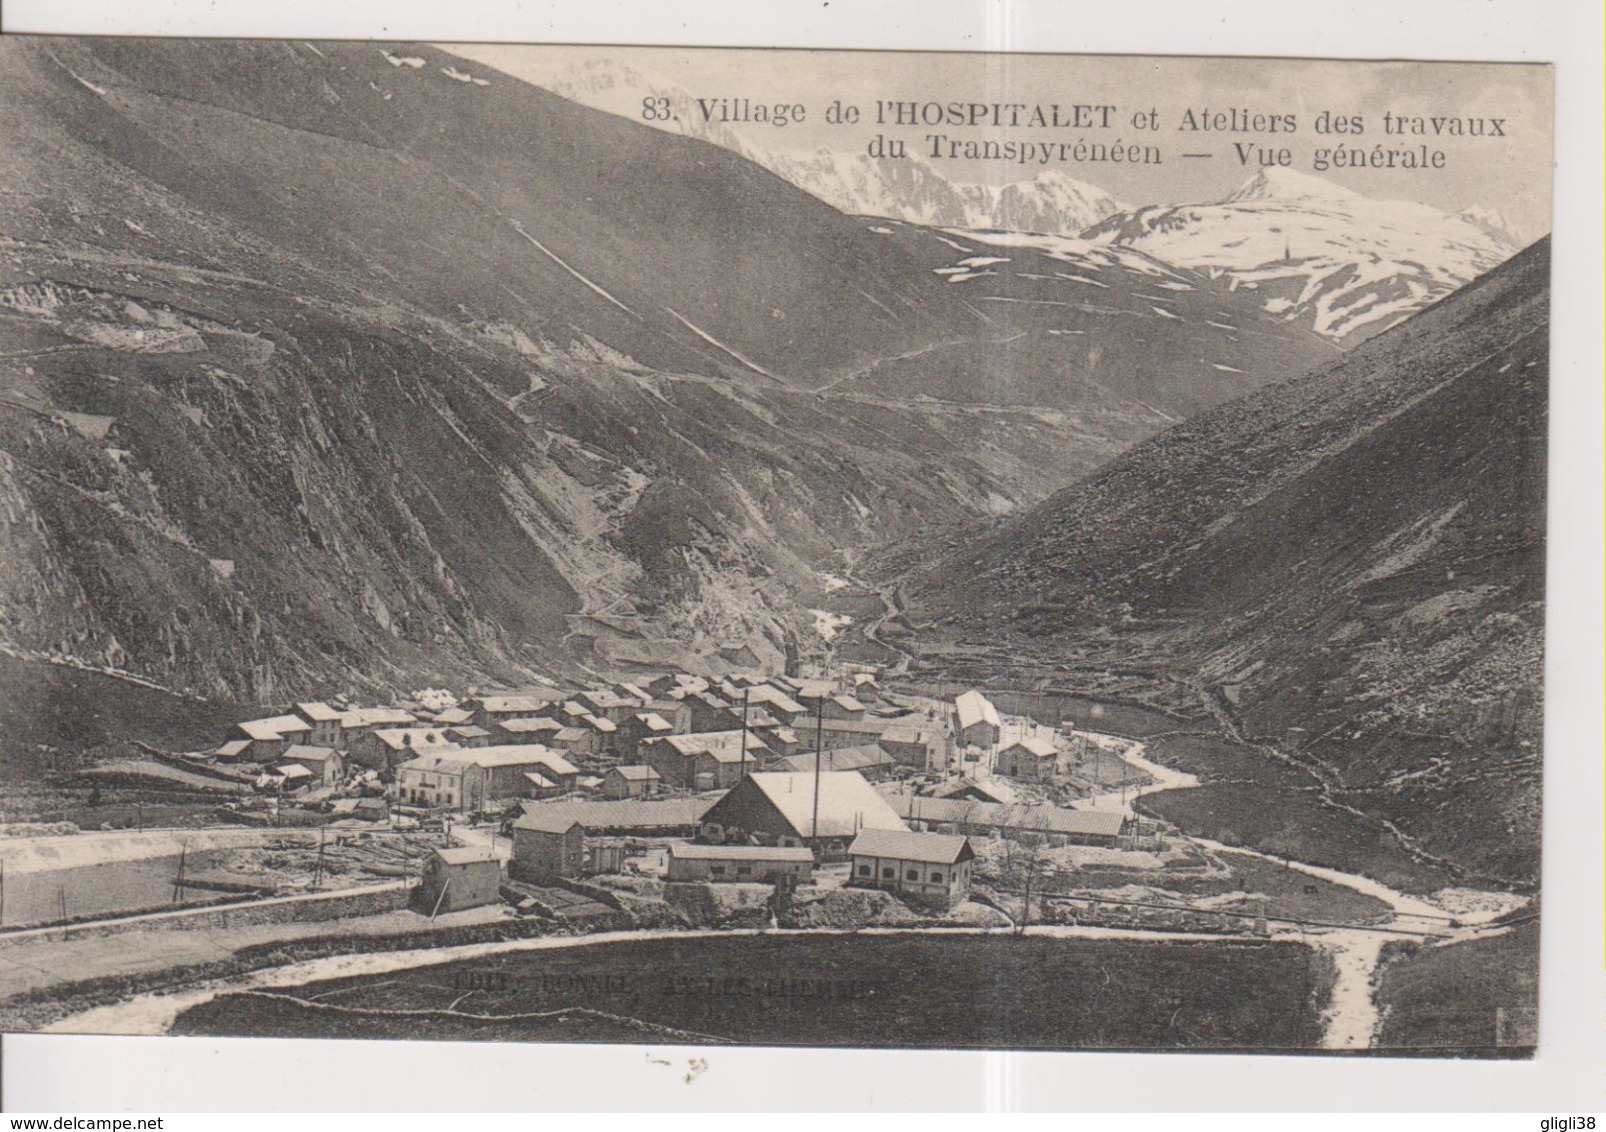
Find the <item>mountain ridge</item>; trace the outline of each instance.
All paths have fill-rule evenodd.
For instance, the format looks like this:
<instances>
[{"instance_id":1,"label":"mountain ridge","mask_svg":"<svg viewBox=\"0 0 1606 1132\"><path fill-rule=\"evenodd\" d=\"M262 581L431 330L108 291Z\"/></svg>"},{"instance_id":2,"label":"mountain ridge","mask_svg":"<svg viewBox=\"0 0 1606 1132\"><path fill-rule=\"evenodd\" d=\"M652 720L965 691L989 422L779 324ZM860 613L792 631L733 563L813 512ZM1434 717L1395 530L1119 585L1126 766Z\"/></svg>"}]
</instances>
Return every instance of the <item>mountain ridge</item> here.
<instances>
[{"instance_id":1,"label":"mountain ridge","mask_svg":"<svg viewBox=\"0 0 1606 1132\"><path fill-rule=\"evenodd\" d=\"M1158 695L1201 690L1252 737L1329 767L1342 797L1418 836L1429 850L1513 881L1532 882L1537 870L1543 632L1545 435L1549 269L1548 238L1329 366L1208 411L1137 446L1092 476L925 566L904 563L905 623L922 624L947 644L920 651L928 666L1003 655L1053 669L1147 671Z\"/></svg>"}]
</instances>

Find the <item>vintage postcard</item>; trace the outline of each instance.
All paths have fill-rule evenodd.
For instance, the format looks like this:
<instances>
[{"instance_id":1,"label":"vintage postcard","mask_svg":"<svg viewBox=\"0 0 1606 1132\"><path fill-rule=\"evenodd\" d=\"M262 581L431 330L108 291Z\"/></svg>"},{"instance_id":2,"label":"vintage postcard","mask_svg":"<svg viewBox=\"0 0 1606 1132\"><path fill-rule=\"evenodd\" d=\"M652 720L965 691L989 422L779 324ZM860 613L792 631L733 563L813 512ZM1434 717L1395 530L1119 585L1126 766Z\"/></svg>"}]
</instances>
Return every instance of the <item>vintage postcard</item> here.
<instances>
[{"instance_id":1,"label":"vintage postcard","mask_svg":"<svg viewBox=\"0 0 1606 1132\"><path fill-rule=\"evenodd\" d=\"M1028 1050L1261 1051L1527 1057L1537 1045L1553 75L1542 65L960 53L506 46L2 36L0 46L0 1025L5 1031Z\"/></svg>"}]
</instances>

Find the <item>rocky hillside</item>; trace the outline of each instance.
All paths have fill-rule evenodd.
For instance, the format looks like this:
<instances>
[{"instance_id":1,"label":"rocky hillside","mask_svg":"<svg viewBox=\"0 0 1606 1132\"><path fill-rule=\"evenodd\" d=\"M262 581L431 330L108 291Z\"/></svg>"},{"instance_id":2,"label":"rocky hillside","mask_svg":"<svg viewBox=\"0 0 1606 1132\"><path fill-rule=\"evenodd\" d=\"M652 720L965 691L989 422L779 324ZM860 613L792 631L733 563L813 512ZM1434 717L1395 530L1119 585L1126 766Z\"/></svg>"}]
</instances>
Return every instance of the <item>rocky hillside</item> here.
<instances>
[{"instance_id":1,"label":"rocky hillside","mask_svg":"<svg viewBox=\"0 0 1606 1132\"><path fill-rule=\"evenodd\" d=\"M976 373L988 374L985 395L997 402L1079 409L1095 430L1092 408L1124 413L1135 404L1150 413L1156 428L1333 360L1341 351L1323 337L1261 309L1257 301L1221 277L1172 265L1121 245L1018 231L933 229L889 221L868 226L920 263L1000 327L999 342L943 343L918 355L887 360L858 375L854 387L912 396L943 396L961 400L978 395Z\"/></svg>"},{"instance_id":2,"label":"rocky hillside","mask_svg":"<svg viewBox=\"0 0 1606 1132\"><path fill-rule=\"evenodd\" d=\"M823 388L882 359L1003 333L965 298L889 241L732 153L605 115L434 50L396 45L7 39L0 49L0 643L21 658L66 660L193 694L244 701L691 658L735 638L777 656L815 633L807 605L856 549L959 516L998 513L1038 499L1157 426L1140 405L1102 412L1097 432L1050 415L972 400L915 406Z\"/></svg>"},{"instance_id":3,"label":"rocky hillside","mask_svg":"<svg viewBox=\"0 0 1606 1132\"><path fill-rule=\"evenodd\" d=\"M1145 674L1156 694L1208 703L1243 734L1307 761L1332 778L1346 803L1391 820L1430 851L1516 881L1537 876L1543 626L1549 245L1547 240L1325 368L1202 414L1134 449L1094 476L903 577L909 621L943 642L933 662L982 656L1058 669Z\"/></svg>"},{"instance_id":4,"label":"rocky hillside","mask_svg":"<svg viewBox=\"0 0 1606 1132\"><path fill-rule=\"evenodd\" d=\"M1183 402L1163 368L1104 374L1074 327L1025 326L943 270L947 236L888 238L727 149L593 110L453 55L408 45L6 38L0 45L0 642L18 658L71 663L190 695L244 701L642 664L697 663L734 639L771 658L824 646L810 608L876 545L1035 503L1227 386ZM1309 354L1296 333L1290 355L1262 351L1255 384L1293 370Z\"/></svg>"}]
</instances>

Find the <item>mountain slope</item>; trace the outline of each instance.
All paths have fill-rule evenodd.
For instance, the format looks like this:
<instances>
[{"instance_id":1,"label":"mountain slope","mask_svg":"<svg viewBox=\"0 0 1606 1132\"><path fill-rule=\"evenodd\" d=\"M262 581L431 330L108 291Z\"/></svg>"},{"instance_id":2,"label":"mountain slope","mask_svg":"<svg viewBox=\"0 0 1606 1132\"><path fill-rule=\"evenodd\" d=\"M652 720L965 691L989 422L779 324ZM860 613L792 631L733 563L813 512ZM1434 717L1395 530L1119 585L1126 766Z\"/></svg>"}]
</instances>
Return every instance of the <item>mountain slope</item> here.
<instances>
[{"instance_id":1,"label":"mountain slope","mask_svg":"<svg viewBox=\"0 0 1606 1132\"><path fill-rule=\"evenodd\" d=\"M1340 352L1330 341L1264 312L1248 294L1203 273L1174 267L1129 248L1068 237L1015 232L927 229L891 222L871 225L998 324L999 342L942 344L915 357L884 361L860 377L855 387L909 395L974 396L976 373L988 373L987 395L994 400L1069 408L1105 405L1120 411L1135 403L1150 413L1155 429L1333 359Z\"/></svg>"},{"instance_id":2,"label":"mountain slope","mask_svg":"<svg viewBox=\"0 0 1606 1132\"><path fill-rule=\"evenodd\" d=\"M1545 517L1544 509L1549 247L1543 240L1496 270L1325 368L1198 416L1121 456L1102 472L904 578L911 622L933 622L953 657L973 648L1057 667L1148 671L1156 685L1201 687L1251 735L1331 769L1348 803L1395 822L1433 852L1513 880L1537 876Z\"/></svg>"},{"instance_id":3,"label":"mountain slope","mask_svg":"<svg viewBox=\"0 0 1606 1132\"><path fill-rule=\"evenodd\" d=\"M1382 331L1510 257L1520 246L1498 217L1476 208L1452 217L1415 202L1373 200L1318 177L1274 167L1260 171L1229 196L1212 203L1141 208L1106 219L1083 233L1085 239L1130 247L1172 264L1226 277L1254 294L1263 310L1349 346Z\"/></svg>"},{"instance_id":4,"label":"mountain slope","mask_svg":"<svg viewBox=\"0 0 1606 1132\"><path fill-rule=\"evenodd\" d=\"M1096 435L1047 414L966 402L914 406L820 387L888 357L1000 335L969 301L883 238L734 154L587 109L431 49L390 45L5 38L0 52L0 643L26 657L69 659L194 694L246 700L684 658L738 637L773 655L810 643L810 597L858 550L922 527L1034 502L1154 426L1113 412Z\"/></svg>"},{"instance_id":5,"label":"mountain slope","mask_svg":"<svg viewBox=\"0 0 1606 1132\"><path fill-rule=\"evenodd\" d=\"M392 299L443 312L465 305L519 315L531 337L583 331L656 368L811 374L954 333L963 313L839 215L732 153L658 133L501 76L485 78L459 70L460 61L431 49L142 41L22 43L10 48L7 83L13 98L44 95L38 112L133 176L165 188L211 219L227 218L239 242L260 241L305 268L276 285L324 295L335 272L378 283ZM121 248L182 247L189 233L142 214L130 199L125 220L145 228L112 232ZM883 305L865 309L864 292Z\"/></svg>"}]
</instances>

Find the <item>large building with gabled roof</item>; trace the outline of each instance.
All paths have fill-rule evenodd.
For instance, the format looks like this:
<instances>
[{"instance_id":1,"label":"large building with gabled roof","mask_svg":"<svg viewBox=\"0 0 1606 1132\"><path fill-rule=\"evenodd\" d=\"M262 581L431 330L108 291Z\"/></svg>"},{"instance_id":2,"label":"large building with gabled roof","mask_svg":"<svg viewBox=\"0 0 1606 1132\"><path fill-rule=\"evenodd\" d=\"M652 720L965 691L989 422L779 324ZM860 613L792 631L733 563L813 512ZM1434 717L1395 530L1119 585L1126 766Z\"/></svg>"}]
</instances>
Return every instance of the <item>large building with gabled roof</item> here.
<instances>
[{"instance_id":1,"label":"large building with gabled roof","mask_svg":"<svg viewBox=\"0 0 1606 1132\"><path fill-rule=\"evenodd\" d=\"M955 698L952 716L952 728L956 745L961 747L970 746L991 749L999 742L1002 730L1002 721L994 705L978 691L972 689Z\"/></svg>"},{"instance_id":2,"label":"large building with gabled roof","mask_svg":"<svg viewBox=\"0 0 1606 1132\"><path fill-rule=\"evenodd\" d=\"M701 837L705 841L773 845L807 845L822 859L842 857L853 839L865 829L907 830L904 821L862 775L855 772L827 772L816 774L760 772L743 779L702 816Z\"/></svg>"}]
</instances>

